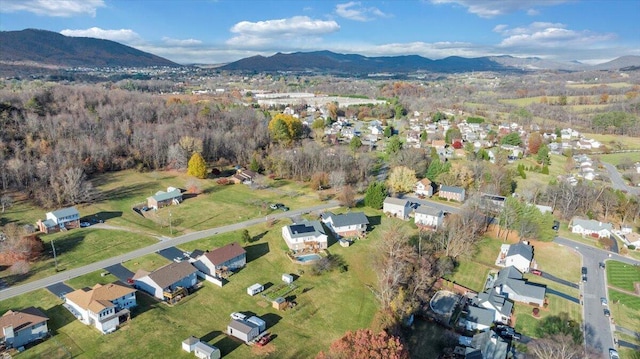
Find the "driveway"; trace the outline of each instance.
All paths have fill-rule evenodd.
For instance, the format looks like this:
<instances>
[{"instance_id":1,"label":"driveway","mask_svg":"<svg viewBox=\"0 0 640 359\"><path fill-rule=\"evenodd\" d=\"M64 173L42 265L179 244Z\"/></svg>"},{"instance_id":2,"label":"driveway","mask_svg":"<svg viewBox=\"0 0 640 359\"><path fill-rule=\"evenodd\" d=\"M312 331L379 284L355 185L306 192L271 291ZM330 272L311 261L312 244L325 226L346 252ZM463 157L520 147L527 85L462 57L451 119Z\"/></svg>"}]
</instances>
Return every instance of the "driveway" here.
<instances>
[{"instance_id":1,"label":"driveway","mask_svg":"<svg viewBox=\"0 0 640 359\"><path fill-rule=\"evenodd\" d=\"M614 165L608 163L602 162L603 165L609 174L612 184L612 188L625 191L631 194L640 195L640 188L631 187L627 185L625 181L622 177L620 173Z\"/></svg>"},{"instance_id":2,"label":"driveway","mask_svg":"<svg viewBox=\"0 0 640 359\"><path fill-rule=\"evenodd\" d=\"M555 290L550 288L546 288L546 293L550 294L555 295L562 298L573 302L577 304L580 304L580 300L577 298L573 297L561 292Z\"/></svg>"},{"instance_id":3,"label":"driveway","mask_svg":"<svg viewBox=\"0 0 640 359\"><path fill-rule=\"evenodd\" d=\"M574 288L579 289L579 285L577 284L557 277L545 272L541 272L541 277L545 278L560 284Z\"/></svg>"},{"instance_id":4,"label":"driveway","mask_svg":"<svg viewBox=\"0 0 640 359\"><path fill-rule=\"evenodd\" d=\"M107 271L118 278L121 282L127 283L127 280L133 277L134 273L129 270L121 264L116 264L103 268Z\"/></svg>"},{"instance_id":5,"label":"driveway","mask_svg":"<svg viewBox=\"0 0 640 359\"><path fill-rule=\"evenodd\" d=\"M175 247L168 247L170 248L163 249L157 252L157 253L171 261L172 261L177 257L183 257L183 251L182 251Z\"/></svg>"},{"instance_id":6,"label":"driveway","mask_svg":"<svg viewBox=\"0 0 640 359\"><path fill-rule=\"evenodd\" d=\"M60 282L48 286L45 288L55 295L60 298L61 298L66 294L74 291L74 289L67 285L61 282Z\"/></svg>"}]
</instances>

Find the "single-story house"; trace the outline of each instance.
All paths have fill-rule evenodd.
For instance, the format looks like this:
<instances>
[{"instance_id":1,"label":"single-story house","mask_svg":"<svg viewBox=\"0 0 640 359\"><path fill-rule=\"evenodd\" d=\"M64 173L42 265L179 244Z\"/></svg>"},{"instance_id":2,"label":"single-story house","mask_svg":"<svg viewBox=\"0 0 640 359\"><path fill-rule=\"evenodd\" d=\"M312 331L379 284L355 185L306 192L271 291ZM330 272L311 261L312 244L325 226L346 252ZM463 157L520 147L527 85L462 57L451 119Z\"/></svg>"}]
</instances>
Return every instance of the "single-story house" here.
<instances>
[{"instance_id":1,"label":"single-story house","mask_svg":"<svg viewBox=\"0 0 640 359\"><path fill-rule=\"evenodd\" d=\"M242 340L246 343L250 342L260 335L260 330L259 326L251 322L237 319L233 319L228 325L227 330L227 334L228 334Z\"/></svg>"},{"instance_id":2,"label":"single-story house","mask_svg":"<svg viewBox=\"0 0 640 359\"><path fill-rule=\"evenodd\" d=\"M523 242L518 242L520 243L510 245L505 256L504 263L504 267L512 266L519 270L520 272L525 273L529 272L530 267L533 259L533 247Z\"/></svg>"},{"instance_id":3,"label":"single-story house","mask_svg":"<svg viewBox=\"0 0 640 359\"><path fill-rule=\"evenodd\" d=\"M257 175L255 172L245 169L239 168L241 169L237 169L236 173L229 178L232 181L237 184L241 183L244 184L252 184L255 179Z\"/></svg>"},{"instance_id":4,"label":"single-story house","mask_svg":"<svg viewBox=\"0 0 640 359\"><path fill-rule=\"evenodd\" d=\"M522 273L512 266L508 266L498 272L496 279L493 284L496 293L504 296L514 301L541 306L543 306L546 293L546 286L540 284L528 282L527 280L522 278Z\"/></svg>"},{"instance_id":5,"label":"single-story house","mask_svg":"<svg viewBox=\"0 0 640 359\"><path fill-rule=\"evenodd\" d=\"M129 319L130 315L130 308L137 306L136 297L136 290L120 282L115 282L105 285L97 284L92 288L85 288L74 291L65 295L65 307L83 323L89 325L94 325L102 334L114 332L120 323L121 318Z\"/></svg>"},{"instance_id":6,"label":"single-story house","mask_svg":"<svg viewBox=\"0 0 640 359\"><path fill-rule=\"evenodd\" d=\"M384 213L392 217L396 217L405 220L409 219L409 216L413 209L410 201L406 199L401 199L393 197L386 197L383 203L383 213Z\"/></svg>"},{"instance_id":7,"label":"single-story house","mask_svg":"<svg viewBox=\"0 0 640 359\"><path fill-rule=\"evenodd\" d=\"M495 317L495 310L483 307L469 306L467 312L465 319L465 329L469 331L484 331L490 328L494 321Z\"/></svg>"},{"instance_id":8,"label":"single-story house","mask_svg":"<svg viewBox=\"0 0 640 359\"><path fill-rule=\"evenodd\" d=\"M2 328L2 332L0 332L0 342L4 342L8 348L19 348L38 340L45 338L48 333L47 321L50 319L41 311L34 307L29 307L22 310L9 310L0 317L0 328Z\"/></svg>"},{"instance_id":9,"label":"single-story house","mask_svg":"<svg viewBox=\"0 0 640 359\"><path fill-rule=\"evenodd\" d=\"M414 220L416 225L420 227L430 228L434 230L442 226L444 217L444 212L436 208L424 205L420 205L415 209L414 214Z\"/></svg>"},{"instance_id":10,"label":"single-story house","mask_svg":"<svg viewBox=\"0 0 640 359\"><path fill-rule=\"evenodd\" d=\"M438 190L438 195L440 198L444 198L448 200L454 200L460 202L464 202L465 198L465 189L461 187L451 186L440 185L439 192Z\"/></svg>"},{"instance_id":11,"label":"single-story house","mask_svg":"<svg viewBox=\"0 0 640 359\"><path fill-rule=\"evenodd\" d=\"M576 233L581 234L584 236L592 236L597 238L602 237L610 237L613 231L613 227L611 223L605 223L598 221L585 219L575 217L571 220L570 226L572 233Z\"/></svg>"},{"instance_id":12,"label":"single-story house","mask_svg":"<svg viewBox=\"0 0 640 359\"><path fill-rule=\"evenodd\" d=\"M282 227L282 236L290 249L296 251L306 249L326 249L328 246L328 238L324 231L324 230L320 221L306 221Z\"/></svg>"},{"instance_id":13,"label":"single-story house","mask_svg":"<svg viewBox=\"0 0 640 359\"><path fill-rule=\"evenodd\" d=\"M424 178L419 181L416 184L414 188L414 192L418 195L426 196L430 197L433 196L434 190L434 185L432 181L431 182L428 178Z\"/></svg>"},{"instance_id":14,"label":"single-story house","mask_svg":"<svg viewBox=\"0 0 640 359\"><path fill-rule=\"evenodd\" d=\"M178 204L183 201L182 191L178 188L168 187L166 192L164 191L159 191L154 195L147 198L147 208L157 209L165 207L174 204Z\"/></svg>"},{"instance_id":15,"label":"single-story house","mask_svg":"<svg viewBox=\"0 0 640 359\"><path fill-rule=\"evenodd\" d=\"M339 214L337 215L330 212L322 213L322 222L326 224L337 236L346 237L354 237L363 236L366 232L369 221L365 214L362 212L352 212L344 214Z\"/></svg>"},{"instance_id":16,"label":"single-story house","mask_svg":"<svg viewBox=\"0 0 640 359\"><path fill-rule=\"evenodd\" d=\"M38 229L45 233L50 233L59 231L65 229L79 228L80 224L80 216L78 210L74 207L69 207L46 213L46 218L44 221L40 220L37 223Z\"/></svg>"},{"instance_id":17,"label":"single-story house","mask_svg":"<svg viewBox=\"0 0 640 359\"><path fill-rule=\"evenodd\" d=\"M246 265L246 251L238 242L234 242L227 245L203 254L196 259L193 264L197 269L206 274L212 276L217 276L217 272L224 270L229 270L233 271L242 268Z\"/></svg>"},{"instance_id":18,"label":"single-story house","mask_svg":"<svg viewBox=\"0 0 640 359\"><path fill-rule=\"evenodd\" d=\"M182 349L190 353L193 352L196 357L202 359L221 359L221 353L218 348L200 340L201 339L192 336L182 341Z\"/></svg>"},{"instance_id":19,"label":"single-story house","mask_svg":"<svg viewBox=\"0 0 640 359\"><path fill-rule=\"evenodd\" d=\"M141 269L137 271L132 279L134 280L134 287L144 291L159 299L172 302L180 297L188 295L188 290L196 285L197 281L196 268L186 261L171 263L151 272Z\"/></svg>"}]
</instances>

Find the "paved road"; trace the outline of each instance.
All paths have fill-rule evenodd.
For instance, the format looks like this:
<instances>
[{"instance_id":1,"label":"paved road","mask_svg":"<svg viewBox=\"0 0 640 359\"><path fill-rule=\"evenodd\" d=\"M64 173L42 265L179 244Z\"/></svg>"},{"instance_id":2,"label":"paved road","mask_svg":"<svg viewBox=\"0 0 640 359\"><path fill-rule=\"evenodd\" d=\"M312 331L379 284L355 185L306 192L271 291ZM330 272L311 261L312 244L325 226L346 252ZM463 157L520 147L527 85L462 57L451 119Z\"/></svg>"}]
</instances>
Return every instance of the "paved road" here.
<instances>
[{"instance_id":1,"label":"paved road","mask_svg":"<svg viewBox=\"0 0 640 359\"><path fill-rule=\"evenodd\" d=\"M640 262L633 259L628 258L581 243L566 238L556 237L554 242L576 250L582 257L582 265L587 268L587 281L581 285L583 296L583 314L585 326L585 343L603 353L603 358L608 358L608 352L609 348L614 348L612 329L612 325L609 318L604 316L603 309L600 300L601 297L607 297L607 288L605 275L605 271L599 268L599 263L609 259L615 260L631 264L635 264Z\"/></svg>"},{"instance_id":2,"label":"paved road","mask_svg":"<svg viewBox=\"0 0 640 359\"><path fill-rule=\"evenodd\" d=\"M49 277L20 285L7 288L0 291L0 300L11 298L19 295L50 286L54 284L117 264L168 248L215 235L220 233L231 232L265 222L266 218L256 218L250 220L197 232L190 233L171 239L167 239L149 246L135 250L131 252L97 262L81 267L63 271ZM334 200L321 205L269 215L268 218L278 219L294 215L319 211L337 207L338 203Z\"/></svg>"},{"instance_id":3,"label":"paved road","mask_svg":"<svg viewBox=\"0 0 640 359\"><path fill-rule=\"evenodd\" d=\"M640 188L637 188L628 186L617 169L614 165L608 163L602 162L603 165L609 174L612 183L612 187L615 189L623 190L631 194L640 195Z\"/></svg>"}]
</instances>

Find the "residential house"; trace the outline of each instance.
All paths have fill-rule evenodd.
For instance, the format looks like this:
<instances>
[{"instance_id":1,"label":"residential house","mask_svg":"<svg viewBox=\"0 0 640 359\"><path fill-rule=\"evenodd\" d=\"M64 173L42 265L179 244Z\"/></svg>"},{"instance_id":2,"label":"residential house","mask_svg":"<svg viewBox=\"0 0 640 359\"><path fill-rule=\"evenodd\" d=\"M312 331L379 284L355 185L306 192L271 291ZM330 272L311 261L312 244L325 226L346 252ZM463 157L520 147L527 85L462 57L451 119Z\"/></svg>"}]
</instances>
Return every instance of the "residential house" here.
<instances>
[{"instance_id":1,"label":"residential house","mask_svg":"<svg viewBox=\"0 0 640 359\"><path fill-rule=\"evenodd\" d=\"M480 293L473 299L472 304L474 306L486 308L494 311L494 322L505 323L509 322L513 308L513 302L509 300L506 296L500 294L493 289L489 289Z\"/></svg>"},{"instance_id":2,"label":"residential house","mask_svg":"<svg viewBox=\"0 0 640 359\"><path fill-rule=\"evenodd\" d=\"M440 185L439 192L438 190L438 195L440 198L444 198L448 200L454 200L460 202L464 202L465 198L465 189L461 187L451 186Z\"/></svg>"},{"instance_id":3,"label":"residential house","mask_svg":"<svg viewBox=\"0 0 640 359\"><path fill-rule=\"evenodd\" d=\"M168 187L167 191L159 191L154 195L147 198L147 208L157 209L162 208L174 204L179 204L183 199L181 190L177 188L172 187Z\"/></svg>"},{"instance_id":4,"label":"residential house","mask_svg":"<svg viewBox=\"0 0 640 359\"><path fill-rule=\"evenodd\" d=\"M514 301L540 306L543 306L546 293L546 286L529 282L525 279L523 279L522 273L512 266L508 266L499 271L493 285L495 292Z\"/></svg>"},{"instance_id":5,"label":"residential house","mask_svg":"<svg viewBox=\"0 0 640 359\"><path fill-rule=\"evenodd\" d=\"M611 223L604 223L599 221L579 218L578 217L574 217L571 222L569 227L571 228L572 233L576 233L580 234L584 236L590 236L598 238L603 237L610 237L613 231L613 227Z\"/></svg>"},{"instance_id":6,"label":"residential house","mask_svg":"<svg viewBox=\"0 0 640 359\"><path fill-rule=\"evenodd\" d=\"M46 213L46 218L44 221L40 220L37 223L39 230L45 233L57 232L61 230L76 228L79 228L80 224L80 216L78 210L74 207L69 207Z\"/></svg>"},{"instance_id":7,"label":"residential house","mask_svg":"<svg viewBox=\"0 0 640 359\"><path fill-rule=\"evenodd\" d=\"M424 205L420 205L415 209L414 214L414 219L415 223L418 227L427 228L435 230L442 226L444 218L444 212L436 208Z\"/></svg>"},{"instance_id":8,"label":"residential house","mask_svg":"<svg viewBox=\"0 0 640 359\"><path fill-rule=\"evenodd\" d=\"M471 347L466 348L464 359L506 359L509 353L510 342L501 337L494 330L490 330L474 335L472 339Z\"/></svg>"},{"instance_id":9,"label":"residential house","mask_svg":"<svg viewBox=\"0 0 640 359\"><path fill-rule=\"evenodd\" d=\"M533 259L533 247L524 242L519 242L519 243L510 245L507 251L504 262L504 266L507 267L512 266L519 270L520 272L525 273L529 272L530 267Z\"/></svg>"},{"instance_id":10,"label":"residential house","mask_svg":"<svg viewBox=\"0 0 640 359\"><path fill-rule=\"evenodd\" d=\"M411 202L406 199L401 199L393 197L386 197L383 203L383 212L389 216L407 220L409 216L413 209Z\"/></svg>"},{"instance_id":11,"label":"residential house","mask_svg":"<svg viewBox=\"0 0 640 359\"><path fill-rule=\"evenodd\" d=\"M34 307L29 307L22 310L9 310L0 317L0 328L3 330L0 333L0 343L4 343L9 348L19 348L46 337L48 333L47 321L50 319L41 311Z\"/></svg>"},{"instance_id":12,"label":"residential house","mask_svg":"<svg viewBox=\"0 0 640 359\"><path fill-rule=\"evenodd\" d=\"M413 147L416 148L420 148L421 139L420 138L420 132L411 130L407 132L406 137L406 142L407 146Z\"/></svg>"},{"instance_id":13,"label":"residential house","mask_svg":"<svg viewBox=\"0 0 640 359\"><path fill-rule=\"evenodd\" d=\"M351 212L337 215L330 212L326 212L321 215L322 220L333 233L340 237L359 237L365 235L369 221L365 214L362 212Z\"/></svg>"},{"instance_id":14,"label":"residential house","mask_svg":"<svg viewBox=\"0 0 640 359\"><path fill-rule=\"evenodd\" d=\"M324 231L322 224L318 221L306 221L282 227L282 234L283 238L290 249L296 251L306 249L312 249L316 250L325 249L328 247L328 238Z\"/></svg>"},{"instance_id":15,"label":"residential house","mask_svg":"<svg viewBox=\"0 0 640 359\"><path fill-rule=\"evenodd\" d=\"M433 196L434 190L434 183L427 178L424 178L419 181L416 184L414 188L415 193L419 196L426 196L430 197Z\"/></svg>"},{"instance_id":16,"label":"residential house","mask_svg":"<svg viewBox=\"0 0 640 359\"><path fill-rule=\"evenodd\" d=\"M228 325L227 330L227 334L228 334L242 340L246 343L248 343L252 341L259 336L260 332L260 328L257 324L244 320L237 319L233 319Z\"/></svg>"},{"instance_id":17,"label":"residential house","mask_svg":"<svg viewBox=\"0 0 640 359\"><path fill-rule=\"evenodd\" d=\"M443 140L432 140L431 147L436 149L436 151L438 154L439 155L444 155L446 144L447 143Z\"/></svg>"},{"instance_id":18,"label":"residential house","mask_svg":"<svg viewBox=\"0 0 640 359\"><path fill-rule=\"evenodd\" d=\"M484 307L470 306L467 308L467 312L464 319L464 326L466 330L471 331L485 331L489 329L494 322L495 318L495 310L486 308Z\"/></svg>"},{"instance_id":19,"label":"residential house","mask_svg":"<svg viewBox=\"0 0 640 359\"><path fill-rule=\"evenodd\" d=\"M195 286L197 282L196 268L187 261L181 261L168 264L152 272L149 272L141 269L136 272L133 278L135 287L148 293L161 300L172 302L188 294L188 290Z\"/></svg>"},{"instance_id":20,"label":"residential house","mask_svg":"<svg viewBox=\"0 0 640 359\"><path fill-rule=\"evenodd\" d=\"M136 290L120 282L116 282L104 285L97 284L92 288L84 288L65 294L65 307L83 323L89 325L94 326L103 334L114 332L120 323L123 317L127 321L130 317L130 308L137 306L136 295Z\"/></svg>"},{"instance_id":21,"label":"residential house","mask_svg":"<svg viewBox=\"0 0 640 359\"><path fill-rule=\"evenodd\" d=\"M257 173L253 172L253 171L241 168L238 168L233 176L230 177L230 180L237 184L252 184L255 179L256 179L257 175Z\"/></svg>"},{"instance_id":22,"label":"residential house","mask_svg":"<svg viewBox=\"0 0 640 359\"><path fill-rule=\"evenodd\" d=\"M196 259L192 264L200 271L210 276L218 277L221 272L229 270L232 271L242 268L246 265L246 251L238 242L234 242L227 245L203 254Z\"/></svg>"}]
</instances>

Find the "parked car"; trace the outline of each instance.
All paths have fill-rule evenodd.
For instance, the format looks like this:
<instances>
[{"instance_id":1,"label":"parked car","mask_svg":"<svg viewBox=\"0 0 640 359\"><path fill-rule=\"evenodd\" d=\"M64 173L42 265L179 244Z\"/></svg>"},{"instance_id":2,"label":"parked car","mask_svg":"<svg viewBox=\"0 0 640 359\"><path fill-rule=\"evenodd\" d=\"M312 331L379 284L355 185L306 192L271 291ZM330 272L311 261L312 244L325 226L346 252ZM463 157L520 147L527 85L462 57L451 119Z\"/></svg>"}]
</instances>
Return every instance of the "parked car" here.
<instances>
[{"instance_id":1,"label":"parked car","mask_svg":"<svg viewBox=\"0 0 640 359\"><path fill-rule=\"evenodd\" d=\"M530 271L531 273L535 275L542 276L542 271L541 271L537 269L534 269Z\"/></svg>"},{"instance_id":2,"label":"parked car","mask_svg":"<svg viewBox=\"0 0 640 359\"><path fill-rule=\"evenodd\" d=\"M587 273L587 269L586 267L582 267L581 271L583 272L580 272L584 275L588 274Z\"/></svg>"},{"instance_id":3,"label":"parked car","mask_svg":"<svg viewBox=\"0 0 640 359\"><path fill-rule=\"evenodd\" d=\"M560 224L559 221L555 220L553 224L552 229L556 231L556 233L559 229Z\"/></svg>"},{"instance_id":4,"label":"parked car","mask_svg":"<svg viewBox=\"0 0 640 359\"><path fill-rule=\"evenodd\" d=\"M587 282L587 278L586 274L583 274L582 277L582 282Z\"/></svg>"},{"instance_id":5,"label":"parked car","mask_svg":"<svg viewBox=\"0 0 640 359\"><path fill-rule=\"evenodd\" d=\"M285 211L289 211L289 207L285 206L280 207L281 210L287 212Z\"/></svg>"},{"instance_id":6,"label":"parked car","mask_svg":"<svg viewBox=\"0 0 640 359\"><path fill-rule=\"evenodd\" d=\"M84 228L87 227L91 226L91 223L89 222L80 222L80 227Z\"/></svg>"},{"instance_id":7,"label":"parked car","mask_svg":"<svg viewBox=\"0 0 640 359\"><path fill-rule=\"evenodd\" d=\"M600 262L599 264L599 268L601 269L605 269L605 264L604 262Z\"/></svg>"},{"instance_id":8,"label":"parked car","mask_svg":"<svg viewBox=\"0 0 640 359\"><path fill-rule=\"evenodd\" d=\"M263 346L270 342L271 340L271 335L268 333L264 334L256 343L257 346Z\"/></svg>"},{"instance_id":9,"label":"parked car","mask_svg":"<svg viewBox=\"0 0 640 359\"><path fill-rule=\"evenodd\" d=\"M606 307L603 311L604 315L607 317L609 317L610 316L610 312L608 308L607 310Z\"/></svg>"},{"instance_id":10,"label":"parked car","mask_svg":"<svg viewBox=\"0 0 640 359\"><path fill-rule=\"evenodd\" d=\"M610 359L619 359L619 357L618 352L614 349L609 349L609 355Z\"/></svg>"},{"instance_id":11,"label":"parked car","mask_svg":"<svg viewBox=\"0 0 640 359\"><path fill-rule=\"evenodd\" d=\"M603 306L607 306L608 304L608 302L606 298L605 297L601 297L601 303Z\"/></svg>"},{"instance_id":12,"label":"parked car","mask_svg":"<svg viewBox=\"0 0 640 359\"><path fill-rule=\"evenodd\" d=\"M275 203L270 205L270 208L274 210L281 209L279 208L285 207L284 204L280 203Z\"/></svg>"},{"instance_id":13,"label":"parked car","mask_svg":"<svg viewBox=\"0 0 640 359\"><path fill-rule=\"evenodd\" d=\"M242 313L238 312L234 312L230 315L232 319L237 320L244 320L246 319L246 315Z\"/></svg>"}]
</instances>

